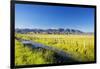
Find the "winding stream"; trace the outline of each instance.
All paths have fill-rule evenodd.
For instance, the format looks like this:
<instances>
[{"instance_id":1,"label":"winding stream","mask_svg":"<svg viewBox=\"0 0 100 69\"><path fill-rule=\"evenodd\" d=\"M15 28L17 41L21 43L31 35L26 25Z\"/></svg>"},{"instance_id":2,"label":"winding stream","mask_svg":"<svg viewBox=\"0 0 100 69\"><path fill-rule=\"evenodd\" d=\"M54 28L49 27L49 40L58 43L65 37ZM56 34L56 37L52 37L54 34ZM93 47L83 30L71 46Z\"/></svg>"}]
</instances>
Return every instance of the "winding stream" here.
<instances>
[{"instance_id":1,"label":"winding stream","mask_svg":"<svg viewBox=\"0 0 100 69\"><path fill-rule=\"evenodd\" d=\"M79 62L77 61L73 59L72 59L71 55L70 55L63 51L56 48L54 48L50 46L46 46L40 43L31 41L29 40L17 39L18 40L22 43L23 43L24 46L29 46L30 47L31 46L33 48L41 48L53 51L59 55L61 57L63 57L63 61L67 61L66 60L69 62Z\"/></svg>"}]
</instances>

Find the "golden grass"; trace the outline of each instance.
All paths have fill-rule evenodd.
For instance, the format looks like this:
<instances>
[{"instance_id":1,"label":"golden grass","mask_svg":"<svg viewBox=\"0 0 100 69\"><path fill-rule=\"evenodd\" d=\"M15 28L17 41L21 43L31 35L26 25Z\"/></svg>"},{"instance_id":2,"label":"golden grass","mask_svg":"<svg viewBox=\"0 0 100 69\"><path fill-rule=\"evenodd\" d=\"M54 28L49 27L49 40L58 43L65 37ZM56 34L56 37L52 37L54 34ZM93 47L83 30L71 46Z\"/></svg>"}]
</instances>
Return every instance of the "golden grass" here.
<instances>
[{"instance_id":1,"label":"golden grass","mask_svg":"<svg viewBox=\"0 0 100 69\"><path fill-rule=\"evenodd\" d=\"M73 58L79 61L83 62L87 61L85 62L90 61L94 61L94 35L65 35L59 34L61 35L57 34L16 34L15 36L19 38L30 40L38 42L48 46L51 46L64 51L64 52L69 53L72 57Z\"/></svg>"}]
</instances>

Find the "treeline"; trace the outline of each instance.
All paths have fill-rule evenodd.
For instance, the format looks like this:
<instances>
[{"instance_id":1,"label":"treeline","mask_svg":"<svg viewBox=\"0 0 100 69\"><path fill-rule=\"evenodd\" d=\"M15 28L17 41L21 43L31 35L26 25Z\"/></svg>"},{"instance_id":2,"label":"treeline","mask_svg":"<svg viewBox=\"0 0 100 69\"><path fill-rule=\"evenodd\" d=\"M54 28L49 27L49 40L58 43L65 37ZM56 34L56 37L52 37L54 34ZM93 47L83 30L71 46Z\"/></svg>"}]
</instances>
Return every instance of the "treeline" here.
<instances>
[{"instance_id":1,"label":"treeline","mask_svg":"<svg viewBox=\"0 0 100 69\"><path fill-rule=\"evenodd\" d=\"M30 32L38 34L38 33L43 34L83 34L84 32L79 30L73 29L65 29L61 28L57 29L17 29L19 28L15 29L15 32L18 33L25 33L23 34L27 33L31 33Z\"/></svg>"}]
</instances>

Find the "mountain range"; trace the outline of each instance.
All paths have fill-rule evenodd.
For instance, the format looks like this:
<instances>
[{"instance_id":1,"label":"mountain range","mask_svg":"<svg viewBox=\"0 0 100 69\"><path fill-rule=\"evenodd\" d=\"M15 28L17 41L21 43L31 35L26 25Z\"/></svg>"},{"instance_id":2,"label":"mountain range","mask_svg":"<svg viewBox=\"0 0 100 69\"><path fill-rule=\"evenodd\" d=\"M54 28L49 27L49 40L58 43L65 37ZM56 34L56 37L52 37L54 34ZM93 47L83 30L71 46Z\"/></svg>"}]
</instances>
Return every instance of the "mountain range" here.
<instances>
[{"instance_id":1,"label":"mountain range","mask_svg":"<svg viewBox=\"0 0 100 69\"><path fill-rule=\"evenodd\" d=\"M79 30L73 29L65 29L61 28L57 29L26 29L28 28L24 29L20 29L18 28L14 30L16 31L14 32L18 33L22 33L23 34L31 32L35 33L39 33L52 34L94 34L91 32L87 32L87 33Z\"/></svg>"}]
</instances>

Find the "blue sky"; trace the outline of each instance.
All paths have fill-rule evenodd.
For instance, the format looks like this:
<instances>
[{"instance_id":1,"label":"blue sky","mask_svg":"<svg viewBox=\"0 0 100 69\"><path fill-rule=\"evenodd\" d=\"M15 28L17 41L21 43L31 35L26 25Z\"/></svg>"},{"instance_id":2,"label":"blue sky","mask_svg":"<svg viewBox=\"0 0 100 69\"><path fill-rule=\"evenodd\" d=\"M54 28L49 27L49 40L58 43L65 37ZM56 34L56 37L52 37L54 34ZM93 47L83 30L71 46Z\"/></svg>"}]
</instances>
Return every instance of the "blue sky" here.
<instances>
[{"instance_id":1,"label":"blue sky","mask_svg":"<svg viewBox=\"0 0 100 69\"><path fill-rule=\"evenodd\" d=\"M60 28L64 28L64 29L68 28L72 29L76 29L86 32L94 32L94 8L88 8L72 7L67 7L55 6L51 6L37 5L21 4L16 4L15 7L15 28L28 28L33 29L31 28L35 29L33 28L45 29L54 28L52 29Z\"/></svg>"}]
</instances>

